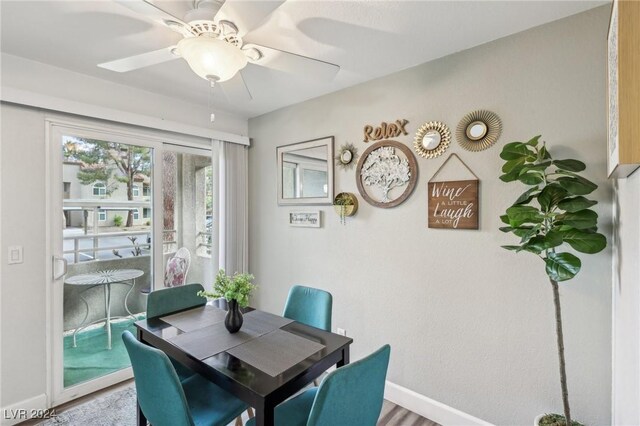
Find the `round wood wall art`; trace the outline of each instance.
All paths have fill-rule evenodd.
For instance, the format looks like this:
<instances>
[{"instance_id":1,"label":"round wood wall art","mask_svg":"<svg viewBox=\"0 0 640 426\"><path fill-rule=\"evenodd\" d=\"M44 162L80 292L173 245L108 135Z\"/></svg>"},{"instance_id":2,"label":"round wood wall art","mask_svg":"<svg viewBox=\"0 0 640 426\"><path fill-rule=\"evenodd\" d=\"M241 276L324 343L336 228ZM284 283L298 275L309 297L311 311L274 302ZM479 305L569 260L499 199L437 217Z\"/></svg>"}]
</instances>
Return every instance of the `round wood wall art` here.
<instances>
[{"instance_id":1,"label":"round wood wall art","mask_svg":"<svg viewBox=\"0 0 640 426\"><path fill-rule=\"evenodd\" d=\"M495 144L502 132L502 123L499 117L495 113L485 110L476 110L465 115L459 123L456 130L456 138L459 144L465 149L471 151L481 151L486 149Z\"/></svg>"},{"instance_id":2,"label":"round wood wall art","mask_svg":"<svg viewBox=\"0 0 640 426\"><path fill-rule=\"evenodd\" d=\"M414 147L416 152L421 156L425 158L435 158L445 152L449 145L451 137L451 133L447 125L441 122L436 121L432 121L422 125L417 132L414 141Z\"/></svg>"},{"instance_id":3,"label":"round wood wall art","mask_svg":"<svg viewBox=\"0 0 640 426\"><path fill-rule=\"evenodd\" d=\"M390 140L384 140L375 143L367 148L360 158L356 170L356 180L359 192L368 203L374 206L384 208L392 208L402 203L410 196L416 185L418 174L417 162L409 147L399 142ZM405 188L400 194L396 195L401 188Z\"/></svg>"}]
</instances>

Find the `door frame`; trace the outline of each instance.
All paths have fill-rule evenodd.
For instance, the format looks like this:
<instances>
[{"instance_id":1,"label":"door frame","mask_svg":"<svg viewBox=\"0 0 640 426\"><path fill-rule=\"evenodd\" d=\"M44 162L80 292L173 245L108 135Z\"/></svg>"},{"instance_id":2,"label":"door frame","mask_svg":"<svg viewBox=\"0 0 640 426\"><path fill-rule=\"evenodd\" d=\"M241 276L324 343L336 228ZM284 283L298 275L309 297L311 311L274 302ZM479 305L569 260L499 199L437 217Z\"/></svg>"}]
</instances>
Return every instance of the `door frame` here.
<instances>
[{"instance_id":1,"label":"door frame","mask_svg":"<svg viewBox=\"0 0 640 426\"><path fill-rule=\"evenodd\" d=\"M113 142L148 147L153 149L152 162L152 227L153 241L162 241L162 157L165 143L180 148L196 148L211 151L211 142L202 145L178 140L173 136L166 137L153 134L153 130L123 128L118 124L98 123L93 121L48 115L45 119L45 174L48 179L45 204L46 278L46 317L48 321L45 332L46 336L46 371L47 407L53 407L134 377L130 367L65 389L63 381L63 317L64 275L57 279L53 279L59 273L58 262L53 262L53 256L60 255L58 246L61 242L62 200L62 153L60 142L62 136L66 135L106 140ZM152 249L151 267L153 272L152 288L163 282L163 245L154 243Z\"/></svg>"}]
</instances>

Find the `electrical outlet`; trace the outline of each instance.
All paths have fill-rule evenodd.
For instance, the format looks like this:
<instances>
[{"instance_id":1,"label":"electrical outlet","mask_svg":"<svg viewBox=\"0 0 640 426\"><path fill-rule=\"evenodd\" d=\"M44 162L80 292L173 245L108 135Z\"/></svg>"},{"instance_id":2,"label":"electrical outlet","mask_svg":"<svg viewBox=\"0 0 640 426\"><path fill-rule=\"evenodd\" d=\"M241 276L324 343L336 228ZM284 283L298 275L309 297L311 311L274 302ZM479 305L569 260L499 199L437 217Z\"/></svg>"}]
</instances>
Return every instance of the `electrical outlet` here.
<instances>
[{"instance_id":1,"label":"electrical outlet","mask_svg":"<svg viewBox=\"0 0 640 426\"><path fill-rule=\"evenodd\" d=\"M336 332L338 335L346 336L346 330L342 328L338 328L337 327Z\"/></svg>"},{"instance_id":2,"label":"electrical outlet","mask_svg":"<svg viewBox=\"0 0 640 426\"><path fill-rule=\"evenodd\" d=\"M23 247L21 246L11 246L9 247L8 248L8 264L18 264L23 263Z\"/></svg>"}]
</instances>

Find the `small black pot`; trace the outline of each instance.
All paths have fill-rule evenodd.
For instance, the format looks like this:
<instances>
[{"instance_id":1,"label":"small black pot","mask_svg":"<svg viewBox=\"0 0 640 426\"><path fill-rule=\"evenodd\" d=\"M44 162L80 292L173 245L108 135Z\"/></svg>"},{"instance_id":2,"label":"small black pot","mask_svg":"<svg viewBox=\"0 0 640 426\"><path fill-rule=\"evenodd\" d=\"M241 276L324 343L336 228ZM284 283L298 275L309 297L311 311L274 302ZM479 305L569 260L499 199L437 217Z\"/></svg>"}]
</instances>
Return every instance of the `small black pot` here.
<instances>
[{"instance_id":1,"label":"small black pot","mask_svg":"<svg viewBox=\"0 0 640 426\"><path fill-rule=\"evenodd\" d=\"M228 331L233 334L237 332L241 329L243 322L243 316L240 310L240 308L236 300L229 300L228 303L228 310L225 319L225 326Z\"/></svg>"}]
</instances>

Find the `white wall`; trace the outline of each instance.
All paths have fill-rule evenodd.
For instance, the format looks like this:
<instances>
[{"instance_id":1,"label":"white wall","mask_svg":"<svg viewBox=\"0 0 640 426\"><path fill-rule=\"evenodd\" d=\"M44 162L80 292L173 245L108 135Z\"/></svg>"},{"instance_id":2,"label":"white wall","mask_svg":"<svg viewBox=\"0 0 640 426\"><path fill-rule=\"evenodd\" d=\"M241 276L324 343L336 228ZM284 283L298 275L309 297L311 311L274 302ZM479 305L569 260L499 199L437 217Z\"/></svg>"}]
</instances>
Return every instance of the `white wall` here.
<instances>
[{"instance_id":1,"label":"white wall","mask_svg":"<svg viewBox=\"0 0 640 426\"><path fill-rule=\"evenodd\" d=\"M37 93L37 94L121 111L203 128L211 128L210 113L216 112L215 130L241 135L247 135L247 121L245 117L221 111L210 111L205 107L97 78L12 55L2 53L2 69L0 74L3 90L12 89Z\"/></svg>"},{"instance_id":2,"label":"white wall","mask_svg":"<svg viewBox=\"0 0 640 426\"><path fill-rule=\"evenodd\" d=\"M636 171L633 175L626 179L618 180L614 200L614 238L615 244L613 266L613 388L613 425L640 425L640 218L640 171Z\"/></svg>"},{"instance_id":3,"label":"white wall","mask_svg":"<svg viewBox=\"0 0 640 426\"><path fill-rule=\"evenodd\" d=\"M480 418L500 424L530 424L538 413L561 412L552 294L541 263L530 255L510 253L499 247L514 240L498 231L499 217L524 187L499 181L501 144L542 134L556 157L576 157L588 163L587 176L601 186L594 194L604 234L611 233L611 185L606 179L605 59L609 8L603 7L366 83L249 120L250 150L250 269L259 285L256 302L260 308L280 313L290 285L301 283L327 289L334 294L334 326L345 328L354 339L352 352L354 360L389 342L393 349L388 380ZM374 208L360 198L360 211L342 227L332 207L322 206L325 222L320 230L288 227L287 212L301 208L276 206L276 146L334 134L337 146L352 141L362 154L367 145L361 141L363 125L406 118L412 133L425 121L442 120L454 130L463 114L481 107L497 112L504 122L504 133L497 146L479 153L464 152L454 140L445 155L434 160L418 159L420 174L415 192L404 204L389 210ZM607 425L611 420L611 252L609 248L596 256L583 255L583 270L575 280L562 285L570 397L575 418L588 424ZM452 151L458 153L480 178L480 231L426 229L426 188L428 179ZM336 190L358 193L353 170L336 172ZM411 135L397 139L412 146Z\"/></svg>"}]
</instances>

